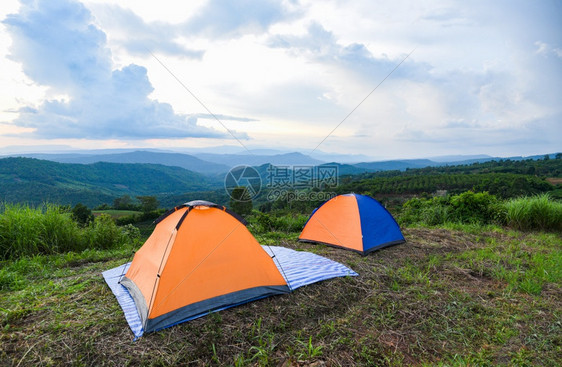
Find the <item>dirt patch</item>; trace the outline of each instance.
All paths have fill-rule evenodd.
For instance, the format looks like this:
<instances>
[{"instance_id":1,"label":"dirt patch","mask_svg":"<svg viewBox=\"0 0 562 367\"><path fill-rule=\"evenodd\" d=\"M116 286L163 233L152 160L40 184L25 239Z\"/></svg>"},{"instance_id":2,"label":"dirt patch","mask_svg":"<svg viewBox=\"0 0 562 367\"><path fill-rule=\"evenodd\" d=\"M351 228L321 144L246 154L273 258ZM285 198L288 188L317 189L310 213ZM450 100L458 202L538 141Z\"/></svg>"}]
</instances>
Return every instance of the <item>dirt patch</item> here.
<instances>
[{"instance_id":1,"label":"dirt patch","mask_svg":"<svg viewBox=\"0 0 562 367\"><path fill-rule=\"evenodd\" d=\"M561 185L562 183L562 178L546 178L546 181L552 184L553 185Z\"/></svg>"}]
</instances>

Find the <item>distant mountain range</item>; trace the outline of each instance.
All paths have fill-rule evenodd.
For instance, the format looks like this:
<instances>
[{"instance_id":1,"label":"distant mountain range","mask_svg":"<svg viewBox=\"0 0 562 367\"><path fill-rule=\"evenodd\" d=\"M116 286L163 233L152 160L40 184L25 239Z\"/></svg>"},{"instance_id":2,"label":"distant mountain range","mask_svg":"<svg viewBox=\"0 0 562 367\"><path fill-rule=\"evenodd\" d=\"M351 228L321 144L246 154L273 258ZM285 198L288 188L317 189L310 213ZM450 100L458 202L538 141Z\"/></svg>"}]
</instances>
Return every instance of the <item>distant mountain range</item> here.
<instances>
[{"instance_id":1,"label":"distant mountain range","mask_svg":"<svg viewBox=\"0 0 562 367\"><path fill-rule=\"evenodd\" d=\"M425 158L427 159L436 162L451 162L466 161L473 160L486 159L490 159L494 157L488 155L482 154L478 154L480 155L448 155L431 157Z\"/></svg>"},{"instance_id":2,"label":"distant mountain range","mask_svg":"<svg viewBox=\"0 0 562 367\"><path fill-rule=\"evenodd\" d=\"M269 155L245 154L223 154L201 153L196 156L187 154L150 151L134 151L130 152L101 154L60 153L54 154L37 153L33 154L18 154L19 157L35 158L62 163L89 164L99 162L124 163L146 163L180 167L192 171L204 174L211 175L228 172L232 168L239 165L244 165L257 166L265 164L282 165L317 165L324 162L309 157L299 153L292 153Z\"/></svg>"},{"instance_id":3,"label":"distant mountain range","mask_svg":"<svg viewBox=\"0 0 562 367\"><path fill-rule=\"evenodd\" d=\"M517 160L528 159L542 159L544 155L525 157L520 156L505 158L493 157L485 155L461 155L434 157L430 159L412 159L377 161L369 161L358 163L343 163L336 161L322 161L297 152L276 154L274 150L260 150L250 151L240 154L200 153L191 154L157 151L127 151L121 152L113 150L96 154L90 153L43 153L19 154L13 156L42 159L61 163L88 164L99 162L160 164L166 166L180 167L195 172L214 177L222 176L231 169L239 165L260 166L266 164L271 164L277 166L305 166L334 165L339 166L339 175L346 175L389 170L402 170L432 166L470 164L503 159ZM550 154L552 159L556 154Z\"/></svg>"},{"instance_id":4,"label":"distant mountain range","mask_svg":"<svg viewBox=\"0 0 562 367\"><path fill-rule=\"evenodd\" d=\"M240 165L244 165L257 166L265 164L270 164L279 166L300 165L309 165L316 166L325 162L318 160L297 152L292 153L288 153L271 155L243 154L244 155L226 154L219 154L201 153L196 156L206 161L217 163L221 162L232 167Z\"/></svg>"},{"instance_id":5,"label":"distant mountain range","mask_svg":"<svg viewBox=\"0 0 562 367\"><path fill-rule=\"evenodd\" d=\"M239 145L228 145L205 147L182 147L162 148L158 149L152 148L140 148L86 149L76 150L68 146L58 145L41 145L37 146L0 146L0 156L26 156L30 157L39 154L52 154L60 155L65 154L94 155L92 156L111 154L128 153L136 151L145 151L165 153L181 153L199 157L199 154L239 155L240 156L252 155L257 156L269 156L289 154L295 152L295 150L288 148L275 149L267 147L251 147L246 149ZM344 163L354 163L373 160L372 157L361 154L347 154L329 153L319 150L315 150L307 154L307 151L300 151L301 154L308 156L320 161L327 162L334 161Z\"/></svg>"},{"instance_id":6,"label":"distant mountain range","mask_svg":"<svg viewBox=\"0 0 562 367\"><path fill-rule=\"evenodd\" d=\"M106 203L112 203L113 199L125 195L133 197L141 195L157 195L182 194L187 192L211 190L220 188L222 183L199 174L179 167L170 167L162 165L146 164L129 164L100 162L92 164L66 164L30 158L5 158L0 160L0 202L24 202L32 204L39 204L45 202L50 202L73 205L80 202L91 207Z\"/></svg>"},{"instance_id":7,"label":"distant mountain range","mask_svg":"<svg viewBox=\"0 0 562 367\"><path fill-rule=\"evenodd\" d=\"M18 156L24 157L42 159L61 163L88 164L100 162L119 163L137 163L158 164L166 166L174 166L183 168L188 170L205 174L214 174L226 172L231 168L228 165L202 160L194 156L180 153L155 152L151 151L135 151L131 152L102 154L81 154L77 153L61 154L23 154Z\"/></svg>"},{"instance_id":8,"label":"distant mountain range","mask_svg":"<svg viewBox=\"0 0 562 367\"><path fill-rule=\"evenodd\" d=\"M199 154L199 158L189 154L147 151L100 154L29 154L36 158L24 157L12 157L0 158L0 202L23 202L38 204L46 201L64 204L74 204L81 202L91 207L106 203L112 203L113 199L125 195L133 197L141 195L152 195L172 201L192 197L201 191L225 201L224 178L231 167L244 164L256 167L264 182L271 178L271 165L279 167L286 166L292 174L292 169L320 167L337 167L337 175L354 175L369 172L422 168L430 166L458 165L504 159L518 160L527 159L543 159L544 155L528 157L495 158L491 157L470 157L466 160L451 162L442 162L426 159L398 160L349 164L319 161L299 153L264 155ZM550 154L551 159L556 154Z\"/></svg>"}]
</instances>

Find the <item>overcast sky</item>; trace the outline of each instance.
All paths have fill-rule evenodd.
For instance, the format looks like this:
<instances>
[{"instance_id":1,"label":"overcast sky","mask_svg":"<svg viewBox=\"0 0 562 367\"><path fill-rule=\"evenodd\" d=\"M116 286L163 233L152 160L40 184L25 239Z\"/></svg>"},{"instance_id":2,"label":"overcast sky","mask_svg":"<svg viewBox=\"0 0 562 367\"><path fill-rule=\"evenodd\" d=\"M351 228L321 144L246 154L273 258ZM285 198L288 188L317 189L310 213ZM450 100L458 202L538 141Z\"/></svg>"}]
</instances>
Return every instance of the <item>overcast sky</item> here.
<instances>
[{"instance_id":1,"label":"overcast sky","mask_svg":"<svg viewBox=\"0 0 562 367\"><path fill-rule=\"evenodd\" d=\"M562 151L562 1L551 1L376 1L216 0L204 1L142 0L112 1L96 0L2 0L0 16L0 148L66 146L74 148L201 147L228 145L252 148L292 149L307 153L319 151L366 155L375 158L410 158L452 154L529 155Z\"/></svg>"}]
</instances>

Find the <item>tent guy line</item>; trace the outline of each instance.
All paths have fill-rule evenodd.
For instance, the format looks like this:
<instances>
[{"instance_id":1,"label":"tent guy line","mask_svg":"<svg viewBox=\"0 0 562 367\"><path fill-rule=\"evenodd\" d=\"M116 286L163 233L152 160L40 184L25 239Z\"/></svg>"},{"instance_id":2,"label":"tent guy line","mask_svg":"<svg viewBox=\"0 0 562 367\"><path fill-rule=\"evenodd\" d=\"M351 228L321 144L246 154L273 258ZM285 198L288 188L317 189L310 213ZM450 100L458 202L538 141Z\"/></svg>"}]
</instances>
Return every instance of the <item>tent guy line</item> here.
<instances>
[{"instance_id":1,"label":"tent guy line","mask_svg":"<svg viewBox=\"0 0 562 367\"><path fill-rule=\"evenodd\" d=\"M312 219L313 219L319 223L330 235L334 237L335 240L339 243L341 247L345 247L344 243L331 231L330 230L320 219L313 215L309 218Z\"/></svg>"},{"instance_id":2,"label":"tent guy line","mask_svg":"<svg viewBox=\"0 0 562 367\"><path fill-rule=\"evenodd\" d=\"M249 154L254 155L234 134L206 105L177 77L153 52L145 46L144 47L157 62L177 81L203 108L232 136Z\"/></svg>"},{"instance_id":3,"label":"tent guy line","mask_svg":"<svg viewBox=\"0 0 562 367\"><path fill-rule=\"evenodd\" d=\"M342 119L320 142L315 148L311 150L308 156L310 156L334 133L377 89L410 57L417 48L417 47L409 52L379 83ZM235 135L212 111L188 88L165 64L149 49L146 46L144 47L151 56L175 79L202 107L243 147L249 154L253 154L240 139L238 139Z\"/></svg>"},{"instance_id":4,"label":"tent guy line","mask_svg":"<svg viewBox=\"0 0 562 367\"><path fill-rule=\"evenodd\" d=\"M390 77L392 73L400 67L406 60L416 49L415 47L410 53L405 56L403 60L394 67L378 84L368 95L364 98L359 103L352 111L348 113L345 117L337 126L333 128L323 140L307 155L311 156L324 142L326 140L338 129L340 125L348 119L369 97L372 93L376 91L381 84L388 78Z\"/></svg>"},{"instance_id":5,"label":"tent guy line","mask_svg":"<svg viewBox=\"0 0 562 367\"><path fill-rule=\"evenodd\" d=\"M171 295L186 281L187 281L192 274L225 242L238 228L243 223L239 222L213 249L178 283L161 302L165 302L169 297Z\"/></svg>"},{"instance_id":6,"label":"tent guy line","mask_svg":"<svg viewBox=\"0 0 562 367\"><path fill-rule=\"evenodd\" d=\"M261 247L266 247L270 250L271 254L271 258L277 265L277 266L285 279L288 279L284 269L272 248L273 247L266 242L265 241L266 244ZM287 287L288 286L290 291L292 292L294 290L290 283L288 281L287 283ZM247 226L255 230L253 224L249 223L248 222ZM257 241L257 239L258 235L254 235ZM260 240L257 242L261 244Z\"/></svg>"}]
</instances>

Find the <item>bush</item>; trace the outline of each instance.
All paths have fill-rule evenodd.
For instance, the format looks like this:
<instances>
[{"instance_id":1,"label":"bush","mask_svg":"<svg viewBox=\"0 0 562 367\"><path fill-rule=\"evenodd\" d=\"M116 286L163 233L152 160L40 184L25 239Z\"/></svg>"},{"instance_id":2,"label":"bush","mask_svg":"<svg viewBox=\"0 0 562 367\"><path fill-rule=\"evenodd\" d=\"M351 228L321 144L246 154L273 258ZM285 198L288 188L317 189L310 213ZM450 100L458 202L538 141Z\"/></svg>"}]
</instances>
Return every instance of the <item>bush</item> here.
<instances>
[{"instance_id":1,"label":"bush","mask_svg":"<svg viewBox=\"0 0 562 367\"><path fill-rule=\"evenodd\" d=\"M427 225L434 225L447 222L449 218L447 206L445 204L445 199L440 197L435 197L430 199L417 198L413 198L404 203L400 214L397 220L402 224L406 224L423 223Z\"/></svg>"},{"instance_id":2,"label":"bush","mask_svg":"<svg viewBox=\"0 0 562 367\"><path fill-rule=\"evenodd\" d=\"M408 224L419 223L427 225L437 225L447 223L478 224L490 224L502 221L502 208L496 197L486 192L478 193L468 191L461 194L447 197L435 197L427 199L415 198L408 200L403 206L402 211L398 219L403 224Z\"/></svg>"},{"instance_id":3,"label":"bush","mask_svg":"<svg viewBox=\"0 0 562 367\"><path fill-rule=\"evenodd\" d=\"M96 249L105 249L135 241L139 236L129 228L119 228L109 216L103 215L97 218L83 229L73 220L70 212L58 206L47 204L40 208L35 209L28 206L1 204L0 217L0 260L14 259L26 256L34 256L40 254L50 254L74 251L81 251L89 248Z\"/></svg>"},{"instance_id":4,"label":"bush","mask_svg":"<svg viewBox=\"0 0 562 367\"><path fill-rule=\"evenodd\" d=\"M449 206L443 204L437 201L427 206L422 209L420 214L420 218L422 222L428 225L436 225L449 222L451 221L451 217L450 210Z\"/></svg>"},{"instance_id":5,"label":"bush","mask_svg":"<svg viewBox=\"0 0 562 367\"><path fill-rule=\"evenodd\" d=\"M535 230L562 231L562 203L552 199L547 193L531 197L524 197L501 202L496 197L485 192L479 194L469 191L459 195L443 198L436 197L428 199L414 198L407 201L403 206L402 211L398 219L401 224L412 224L416 223L428 225L438 225L448 223L473 224L479 225L494 224L507 225L519 230Z\"/></svg>"},{"instance_id":6,"label":"bush","mask_svg":"<svg viewBox=\"0 0 562 367\"><path fill-rule=\"evenodd\" d=\"M499 203L496 197L486 192L475 193L471 191L468 191L461 194L450 197L449 203L451 207L452 222L467 223L489 224L499 221L501 216Z\"/></svg>"},{"instance_id":7,"label":"bush","mask_svg":"<svg viewBox=\"0 0 562 367\"><path fill-rule=\"evenodd\" d=\"M505 223L509 226L521 230L541 230L562 231L562 203L554 200L547 194L537 195L537 196L512 199L504 203L503 207L505 211Z\"/></svg>"},{"instance_id":8,"label":"bush","mask_svg":"<svg viewBox=\"0 0 562 367\"><path fill-rule=\"evenodd\" d=\"M252 200L248 191L249 189L243 186L235 187L231 193L231 197L229 205L231 210L238 214L242 216L246 216L251 214L253 206Z\"/></svg>"},{"instance_id":9,"label":"bush","mask_svg":"<svg viewBox=\"0 0 562 367\"><path fill-rule=\"evenodd\" d=\"M124 225L133 224L156 219L165 213L165 209L160 209L154 211L139 213L141 214L136 214L124 216L115 219L115 223L120 226Z\"/></svg>"},{"instance_id":10,"label":"bush","mask_svg":"<svg viewBox=\"0 0 562 367\"><path fill-rule=\"evenodd\" d=\"M74 242L77 239L78 227L77 223L71 219L70 214L53 205L46 205L40 210L31 208L27 206L20 206L4 205L0 219L0 259L16 258L28 255L57 253L59 249L68 247L68 241Z\"/></svg>"},{"instance_id":11,"label":"bush","mask_svg":"<svg viewBox=\"0 0 562 367\"><path fill-rule=\"evenodd\" d=\"M78 202L72 210L72 216L75 221L84 226L94 220L94 217L91 210L86 206Z\"/></svg>"},{"instance_id":12,"label":"bush","mask_svg":"<svg viewBox=\"0 0 562 367\"><path fill-rule=\"evenodd\" d=\"M80 224L74 220L72 213L61 211L54 205L47 205L43 213L39 212L36 218L38 222L37 226L41 228L42 232L40 236L39 242L42 246L41 253L46 254L58 253L72 251L80 251L86 248L81 235Z\"/></svg>"},{"instance_id":13,"label":"bush","mask_svg":"<svg viewBox=\"0 0 562 367\"><path fill-rule=\"evenodd\" d=\"M308 219L308 216L299 214L272 215L255 211L254 211L253 215L247 218L252 228L261 233L273 231L292 232L300 232Z\"/></svg>"}]
</instances>

